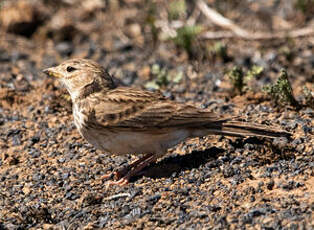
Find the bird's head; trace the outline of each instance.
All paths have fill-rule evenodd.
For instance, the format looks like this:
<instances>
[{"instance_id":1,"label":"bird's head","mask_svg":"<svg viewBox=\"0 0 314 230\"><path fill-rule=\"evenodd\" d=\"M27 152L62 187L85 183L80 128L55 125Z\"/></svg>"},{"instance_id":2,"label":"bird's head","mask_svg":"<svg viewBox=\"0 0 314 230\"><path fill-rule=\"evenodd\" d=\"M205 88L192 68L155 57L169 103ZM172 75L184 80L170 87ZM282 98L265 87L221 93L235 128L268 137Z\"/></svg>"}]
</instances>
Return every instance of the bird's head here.
<instances>
[{"instance_id":1,"label":"bird's head","mask_svg":"<svg viewBox=\"0 0 314 230\"><path fill-rule=\"evenodd\" d=\"M91 60L85 59L71 59L64 62L57 66L45 69L43 72L50 76L58 78L65 86L70 94L72 99L73 100L80 96L84 95L88 93L92 93L94 91L114 89L116 85L113 79L105 69L97 63Z\"/></svg>"}]
</instances>

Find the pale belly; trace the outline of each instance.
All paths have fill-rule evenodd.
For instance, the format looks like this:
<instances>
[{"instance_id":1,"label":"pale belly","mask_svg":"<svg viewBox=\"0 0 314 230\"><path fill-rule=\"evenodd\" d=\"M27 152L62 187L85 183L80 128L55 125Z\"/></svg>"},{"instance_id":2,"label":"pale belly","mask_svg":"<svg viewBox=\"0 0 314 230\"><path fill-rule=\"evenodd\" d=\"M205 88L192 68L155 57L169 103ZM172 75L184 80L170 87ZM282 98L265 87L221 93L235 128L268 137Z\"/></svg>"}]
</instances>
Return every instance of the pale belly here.
<instances>
[{"instance_id":1,"label":"pale belly","mask_svg":"<svg viewBox=\"0 0 314 230\"><path fill-rule=\"evenodd\" d=\"M165 153L168 149L176 145L186 139L189 135L189 131L185 130L180 130L172 131L160 134L154 134L142 132L129 132L125 131L115 132L108 131L100 133L96 131L88 131L83 128L79 130L83 137L96 148L102 150L107 153L118 155L133 154L146 154L151 153L161 155Z\"/></svg>"},{"instance_id":2,"label":"pale belly","mask_svg":"<svg viewBox=\"0 0 314 230\"><path fill-rule=\"evenodd\" d=\"M86 129L83 124L86 117L84 117L82 113L79 112L77 107L73 106L74 122L81 135L91 144L96 148L110 154L120 155L131 154L149 154L149 153L162 155L170 148L176 145L192 135L187 129L183 129L179 130L177 128L173 129L166 128L158 131L158 133L152 134L152 132L148 132L142 131L138 132L122 131L120 130L116 132L111 129L106 129L104 126L102 130L96 129Z\"/></svg>"}]
</instances>

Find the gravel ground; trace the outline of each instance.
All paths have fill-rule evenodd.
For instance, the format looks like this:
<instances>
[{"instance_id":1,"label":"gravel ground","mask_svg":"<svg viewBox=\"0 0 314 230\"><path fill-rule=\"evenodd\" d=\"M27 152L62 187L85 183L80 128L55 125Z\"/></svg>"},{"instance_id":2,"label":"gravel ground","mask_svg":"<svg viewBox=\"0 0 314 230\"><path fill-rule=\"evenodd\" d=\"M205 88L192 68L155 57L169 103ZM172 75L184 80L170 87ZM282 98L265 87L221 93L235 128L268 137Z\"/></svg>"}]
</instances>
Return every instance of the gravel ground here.
<instances>
[{"instance_id":1,"label":"gravel ground","mask_svg":"<svg viewBox=\"0 0 314 230\"><path fill-rule=\"evenodd\" d=\"M205 55L201 52L203 45L214 46L214 41L196 41L196 50L202 58L192 58L170 41L152 42L152 34L146 31L150 28L144 23L147 5L138 0L131 3L121 3L120 7L95 0L96 6L73 7L70 3L57 5L49 1L31 1L22 0L4 3L6 8L0 8L0 23L3 29L0 36L0 229L93 229L97 228L120 229L202 229L314 229L314 144L313 109L305 105L305 97L302 93L304 85L313 91L314 67L314 37L257 42L233 39L219 41L228 46L228 59L213 54ZM134 178L126 187L113 186L109 188L99 178L108 171L134 160L134 156L110 156L95 149L81 138L73 123L69 96L58 82L45 76L41 70L73 57L86 57L98 61L125 84L140 87L153 80L152 67L157 64L169 73L183 74L180 82L173 81L159 88L164 95L174 100L189 103L212 110L220 114L241 115L248 121L279 126L293 134L292 139L228 138L220 135L188 140L170 151L166 156L144 170L141 176ZM287 68L296 99L304 106L297 110L290 106L277 106L260 90L263 85L275 81L281 67ZM251 81L247 92L241 95L233 95L232 86L223 73L237 64L245 69L255 64L264 67L264 73L258 78ZM308 18L297 15L298 24L309 22ZM235 9L225 16L236 17L239 9ZM256 22L262 22L251 15L246 15ZM246 25L242 15L238 22ZM68 9L73 11L73 17L69 17ZM12 11L21 17L12 17Z\"/></svg>"}]
</instances>

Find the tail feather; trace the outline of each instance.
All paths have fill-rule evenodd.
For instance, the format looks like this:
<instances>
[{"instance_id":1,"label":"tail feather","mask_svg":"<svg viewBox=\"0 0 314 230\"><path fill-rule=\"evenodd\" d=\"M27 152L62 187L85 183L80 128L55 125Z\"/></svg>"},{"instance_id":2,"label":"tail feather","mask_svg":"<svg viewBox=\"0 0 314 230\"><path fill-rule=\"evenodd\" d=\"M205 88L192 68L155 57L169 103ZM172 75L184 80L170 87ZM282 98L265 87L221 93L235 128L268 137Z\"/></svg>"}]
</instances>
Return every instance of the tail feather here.
<instances>
[{"instance_id":1,"label":"tail feather","mask_svg":"<svg viewBox=\"0 0 314 230\"><path fill-rule=\"evenodd\" d=\"M281 137L290 137L291 135L290 133L280 129L263 125L251 123L235 121L222 121L222 122L217 124L217 122L215 125L211 124L206 127L210 130L210 133L223 135L240 137L247 136L255 136L272 138Z\"/></svg>"}]
</instances>

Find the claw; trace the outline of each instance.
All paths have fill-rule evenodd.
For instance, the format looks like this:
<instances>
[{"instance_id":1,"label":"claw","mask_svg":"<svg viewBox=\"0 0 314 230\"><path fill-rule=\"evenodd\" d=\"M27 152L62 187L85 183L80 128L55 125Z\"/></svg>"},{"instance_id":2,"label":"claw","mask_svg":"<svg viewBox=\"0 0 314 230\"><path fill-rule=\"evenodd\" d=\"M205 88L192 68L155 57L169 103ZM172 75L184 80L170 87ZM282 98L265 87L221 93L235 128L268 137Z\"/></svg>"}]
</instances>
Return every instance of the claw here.
<instances>
[{"instance_id":1,"label":"claw","mask_svg":"<svg viewBox=\"0 0 314 230\"><path fill-rule=\"evenodd\" d=\"M112 178L114 175L115 177L114 173L110 172L110 173L105 174L100 177L100 180L104 180Z\"/></svg>"},{"instance_id":2,"label":"claw","mask_svg":"<svg viewBox=\"0 0 314 230\"><path fill-rule=\"evenodd\" d=\"M122 186L128 184L129 180L134 176L138 175L139 172L145 167L152 162L156 162L157 156L153 154L148 154L143 157L137 160L131 164L116 171L115 172L106 174L101 177L101 180L110 178L111 179L116 179L116 181L109 180L106 184L107 188L108 187L112 185L118 185Z\"/></svg>"},{"instance_id":3,"label":"claw","mask_svg":"<svg viewBox=\"0 0 314 230\"><path fill-rule=\"evenodd\" d=\"M106 183L106 187L108 187L112 185L116 185L123 186L129 183L129 179L126 177L125 177L121 178L121 179L117 181L113 181L111 180Z\"/></svg>"}]
</instances>

